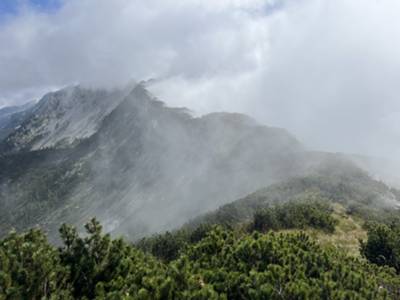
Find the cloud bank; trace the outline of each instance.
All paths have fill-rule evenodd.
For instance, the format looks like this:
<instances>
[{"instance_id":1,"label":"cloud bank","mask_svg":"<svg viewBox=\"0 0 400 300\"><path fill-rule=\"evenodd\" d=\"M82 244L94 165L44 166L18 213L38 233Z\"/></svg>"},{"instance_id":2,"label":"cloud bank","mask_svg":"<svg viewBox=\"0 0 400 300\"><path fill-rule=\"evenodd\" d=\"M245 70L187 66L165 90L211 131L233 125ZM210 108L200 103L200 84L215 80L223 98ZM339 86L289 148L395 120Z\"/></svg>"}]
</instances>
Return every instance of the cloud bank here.
<instances>
[{"instance_id":1,"label":"cloud bank","mask_svg":"<svg viewBox=\"0 0 400 300\"><path fill-rule=\"evenodd\" d=\"M16 16L0 21L0 106L27 101L47 90L78 82L88 85L112 86L132 80L157 79L149 88L170 105L186 106L199 114L220 110L248 113L263 123L287 128L312 148L334 151L354 152L397 159L400 152L400 86L398 82L400 75L400 2L393 0L264 0L184 0L65 0L63 6L56 11L48 12L22 7Z\"/></svg>"}]
</instances>

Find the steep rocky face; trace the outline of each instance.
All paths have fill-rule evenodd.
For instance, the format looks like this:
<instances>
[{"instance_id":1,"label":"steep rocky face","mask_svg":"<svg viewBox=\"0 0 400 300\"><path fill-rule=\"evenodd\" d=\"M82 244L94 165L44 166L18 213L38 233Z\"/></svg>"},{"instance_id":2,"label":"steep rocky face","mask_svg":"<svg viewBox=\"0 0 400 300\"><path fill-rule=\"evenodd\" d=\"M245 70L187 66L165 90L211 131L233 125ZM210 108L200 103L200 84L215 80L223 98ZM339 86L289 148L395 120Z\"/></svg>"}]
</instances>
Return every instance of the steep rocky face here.
<instances>
[{"instance_id":1,"label":"steep rocky face","mask_svg":"<svg viewBox=\"0 0 400 300\"><path fill-rule=\"evenodd\" d=\"M59 91L45 95L36 105L32 107L27 118L23 119L17 128L8 134L1 146L2 152L11 152L36 150L53 147L58 148L68 147L82 139L89 137L96 132L104 117L108 115L122 99L124 95L124 91L117 90L111 91L85 89L77 86L63 89Z\"/></svg>"},{"instance_id":2,"label":"steep rocky face","mask_svg":"<svg viewBox=\"0 0 400 300\"><path fill-rule=\"evenodd\" d=\"M42 226L54 237L59 226L64 222L80 225L95 215L101 220L106 230L118 234L124 234L133 239L161 230L172 229L199 215L242 197L258 189L295 176L326 176L336 172L345 173L353 184L366 177L343 155L307 151L293 136L283 129L263 126L244 114L214 113L198 118L192 117L185 109L169 108L155 98L142 86L138 85L132 91L97 91L76 87L49 94L38 103L27 110L20 125L13 129L3 142L0 162L0 233L4 234L13 227L21 230L37 225ZM379 201L394 206L398 205L397 197L385 192Z\"/></svg>"},{"instance_id":3,"label":"steep rocky face","mask_svg":"<svg viewBox=\"0 0 400 300\"><path fill-rule=\"evenodd\" d=\"M6 108L0 109L0 142L4 140L8 135L18 128L18 127L23 121L29 117L35 104L34 102L30 102L26 104L21 106L6 107Z\"/></svg>"},{"instance_id":4,"label":"steep rocky face","mask_svg":"<svg viewBox=\"0 0 400 300\"><path fill-rule=\"evenodd\" d=\"M137 237L143 234L176 226L199 214L240 197L256 189L301 172L295 162L304 150L296 139L284 130L262 126L247 116L223 113L213 114L199 118L192 118L185 110L166 107L139 85L122 99L120 92L89 91L80 89L64 90L46 96L36 106L32 117L27 120L6 139L7 152L3 152L4 157L0 161L0 180L1 204L8 209L2 212L2 223L22 228L38 224L52 231L63 222L80 223L95 215L99 217L109 230ZM107 103L112 98L113 104Z\"/></svg>"},{"instance_id":5,"label":"steep rocky face","mask_svg":"<svg viewBox=\"0 0 400 300\"><path fill-rule=\"evenodd\" d=\"M220 114L193 119L185 110L165 107L162 103L153 98L140 85L105 119L100 129L88 142L85 146L91 149L87 160L92 180L85 185L81 185L72 198L79 204L79 213L71 213L75 222L79 222L77 215L87 216L94 215L99 216L105 223L109 230L120 232L128 232L132 235L139 233L147 233L176 226L199 214L244 195L253 190L294 174L299 170L291 168L291 159L303 150L300 143L288 133L282 130L261 126L246 116L234 114Z\"/></svg>"}]
</instances>

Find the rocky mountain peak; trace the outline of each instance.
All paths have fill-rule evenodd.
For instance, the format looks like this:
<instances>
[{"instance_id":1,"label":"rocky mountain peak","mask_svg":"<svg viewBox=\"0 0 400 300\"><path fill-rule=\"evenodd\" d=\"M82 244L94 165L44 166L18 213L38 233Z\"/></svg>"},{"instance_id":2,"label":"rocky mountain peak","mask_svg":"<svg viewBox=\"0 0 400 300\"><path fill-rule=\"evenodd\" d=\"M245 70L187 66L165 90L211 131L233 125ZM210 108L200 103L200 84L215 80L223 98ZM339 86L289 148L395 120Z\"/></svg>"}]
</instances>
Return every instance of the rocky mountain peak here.
<instances>
[{"instance_id":1,"label":"rocky mountain peak","mask_svg":"<svg viewBox=\"0 0 400 300\"><path fill-rule=\"evenodd\" d=\"M82 139L89 137L95 133L104 118L121 102L125 95L123 90L111 90L113 91L86 88L79 86L71 86L58 91L49 93L43 96L41 100L31 110L28 118L24 119L15 131L9 134L3 142L2 148L9 152L13 152L23 150L37 150L52 147L64 148L69 146Z\"/></svg>"}]
</instances>

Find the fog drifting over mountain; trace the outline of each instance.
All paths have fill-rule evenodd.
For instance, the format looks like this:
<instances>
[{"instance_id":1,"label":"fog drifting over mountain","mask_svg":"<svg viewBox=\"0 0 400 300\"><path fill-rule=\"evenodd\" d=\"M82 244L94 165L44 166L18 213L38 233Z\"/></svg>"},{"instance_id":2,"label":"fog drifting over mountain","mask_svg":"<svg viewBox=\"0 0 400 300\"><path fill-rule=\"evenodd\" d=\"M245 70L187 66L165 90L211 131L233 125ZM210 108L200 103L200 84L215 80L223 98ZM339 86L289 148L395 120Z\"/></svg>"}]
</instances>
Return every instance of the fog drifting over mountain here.
<instances>
[{"instance_id":1,"label":"fog drifting over mountain","mask_svg":"<svg viewBox=\"0 0 400 300\"><path fill-rule=\"evenodd\" d=\"M40 96L46 91L78 82L96 86L112 86L133 80L156 79L148 88L171 106L187 106L198 114L214 111L234 111L250 114L263 123L286 128L312 148L368 154L396 159L400 150L400 116L399 85L396 79L400 78L400 2L392 0L292 0L247 0L188 0L184 1L168 0L66 0L57 11L45 12L22 4L17 15L0 16L0 106L22 103Z\"/></svg>"}]
</instances>

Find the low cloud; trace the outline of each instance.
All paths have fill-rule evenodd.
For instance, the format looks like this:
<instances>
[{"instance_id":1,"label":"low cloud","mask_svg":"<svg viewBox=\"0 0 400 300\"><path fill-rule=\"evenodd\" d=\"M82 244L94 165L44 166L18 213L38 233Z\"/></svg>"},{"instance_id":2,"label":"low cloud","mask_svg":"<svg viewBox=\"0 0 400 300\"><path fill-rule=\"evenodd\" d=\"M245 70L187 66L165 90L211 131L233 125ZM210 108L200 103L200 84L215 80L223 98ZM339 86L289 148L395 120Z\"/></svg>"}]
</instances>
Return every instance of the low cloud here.
<instances>
[{"instance_id":1,"label":"low cloud","mask_svg":"<svg viewBox=\"0 0 400 300\"><path fill-rule=\"evenodd\" d=\"M157 96L171 105L186 106L198 114L222 110L248 113L263 123L287 128L312 148L360 153L395 158L400 151L400 104L398 100L400 71L400 2L392 0L320 0L278 1L238 0L234 1L196 0L179 1L167 0L65 0L63 6L56 11L43 12L25 7L14 17L0 22L0 106L24 102L40 95L46 90L78 82L96 86L112 86L125 83L131 80L156 79L150 88Z\"/></svg>"}]
</instances>

